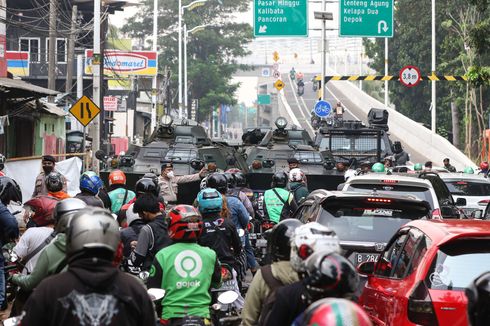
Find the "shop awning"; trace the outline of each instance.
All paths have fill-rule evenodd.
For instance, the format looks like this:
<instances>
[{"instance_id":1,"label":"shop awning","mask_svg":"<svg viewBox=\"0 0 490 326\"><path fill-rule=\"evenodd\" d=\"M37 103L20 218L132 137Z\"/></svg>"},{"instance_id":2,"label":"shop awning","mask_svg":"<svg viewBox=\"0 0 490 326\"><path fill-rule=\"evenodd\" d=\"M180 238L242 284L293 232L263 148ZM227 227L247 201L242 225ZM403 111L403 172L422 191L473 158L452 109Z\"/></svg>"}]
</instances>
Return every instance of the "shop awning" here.
<instances>
[{"instance_id":1,"label":"shop awning","mask_svg":"<svg viewBox=\"0 0 490 326\"><path fill-rule=\"evenodd\" d=\"M19 79L0 78L0 98L22 98L56 96L59 92L48 89L31 84L26 82Z\"/></svg>"}]
</instances>

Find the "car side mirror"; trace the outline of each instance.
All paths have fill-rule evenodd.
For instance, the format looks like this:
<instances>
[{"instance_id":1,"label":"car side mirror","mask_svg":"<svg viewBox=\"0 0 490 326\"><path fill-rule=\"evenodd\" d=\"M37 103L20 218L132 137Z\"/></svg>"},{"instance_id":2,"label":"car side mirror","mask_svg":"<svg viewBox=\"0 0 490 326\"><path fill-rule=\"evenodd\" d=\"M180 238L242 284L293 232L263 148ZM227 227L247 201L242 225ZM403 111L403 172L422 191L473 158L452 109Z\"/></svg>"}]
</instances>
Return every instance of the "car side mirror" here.
<instances>
[{"instance_id":1,"label":"car side mirror","mask_svg":"<svg viewBox=\"0 0 490 326\"><path fill-rule=\"evenodd\" d=\"M205 162L201 160L195 159L193 160L191 160L190 164L193 169L196 170L200 170L205 167Z\"/></svg>"},{"instance_id":2,"label":"car side mirror","mask_svg":"<svg viewBox=\"0 0 490 326\"><path fill-rule=\"evenodd\" d=\"M357 270L359 274L366 275L372 275L374 272L376 264L375 262L364 262L357 266Z\"/></svg>"},{"instance_id":3,"label":"car side mirror","mask_svg":"<svg viewBox=\"0 0 490 326\"><path fill-rule=\"evenodd\" d=\"M483 211L481 210L476 210L471 212L470 217L473 219L481 219L483 216Z\"/></svg>"},{"instance_id":4,"label":"car side mirror","mask_svg":"<svg viewBox=\"0 0 490 326\"><path fill-rule=\"evenodd\" d=\"M466 206L467 204L467 202L465 198L461 198L461 197L457 199L455 203L456 206Z\"/></svg>"}]
</instances>

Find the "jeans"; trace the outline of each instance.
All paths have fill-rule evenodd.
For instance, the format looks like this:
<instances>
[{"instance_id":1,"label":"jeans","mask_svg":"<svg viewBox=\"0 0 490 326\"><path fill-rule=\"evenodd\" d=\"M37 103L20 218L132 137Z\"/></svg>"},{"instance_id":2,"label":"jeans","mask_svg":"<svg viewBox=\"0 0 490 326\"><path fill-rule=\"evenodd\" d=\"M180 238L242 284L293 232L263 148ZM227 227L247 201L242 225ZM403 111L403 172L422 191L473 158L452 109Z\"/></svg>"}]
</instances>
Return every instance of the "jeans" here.
<instances>
[{"instance_id":1,"label":"jeans","mask_svg":"<svg viewBox=\"0 0 490 326\"><path fill-rule=\"evenodd\" d=\"M250 242L249 238L249 234L247 233L245 236L245 249L247 260L247 264L249 269L256 269L257 267L257 263L254 254L253 249Z\"/></svg>"},{"instance_id":2,"label":"jeans","mask_svg":"<svg viewBox=\"0 0 490 326\"><path fill-rule=\"evenodd\" d=\"M5 278L4 267L4 258L2 254L0 253L0 297L0 307L3 306L5 300L6 300L5 296L6 288Z\"/></svg>"}]
</instances>

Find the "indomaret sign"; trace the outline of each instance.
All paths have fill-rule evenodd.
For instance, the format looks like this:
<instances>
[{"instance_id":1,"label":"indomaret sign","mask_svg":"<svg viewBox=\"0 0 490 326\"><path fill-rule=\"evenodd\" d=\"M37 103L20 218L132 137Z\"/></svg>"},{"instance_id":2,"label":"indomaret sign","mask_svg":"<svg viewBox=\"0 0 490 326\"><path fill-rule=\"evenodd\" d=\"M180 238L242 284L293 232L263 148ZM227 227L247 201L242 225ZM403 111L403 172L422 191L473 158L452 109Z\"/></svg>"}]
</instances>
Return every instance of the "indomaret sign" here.
<instances>
[{"instance_id":1,"label":"indomaret sign","mask_svg":"<svg viewBox=\"0 0 490 326\"><path fill-rule=\"evenodd\" d=\"M129 51L107 50L104 53L104 76L125 77L132 75L147 76L155 76L157 73L157 52L153 51ZM86 50L85 67L85 74L92 74L93 54L93 50Z\"/></svg>"}]
</instances>

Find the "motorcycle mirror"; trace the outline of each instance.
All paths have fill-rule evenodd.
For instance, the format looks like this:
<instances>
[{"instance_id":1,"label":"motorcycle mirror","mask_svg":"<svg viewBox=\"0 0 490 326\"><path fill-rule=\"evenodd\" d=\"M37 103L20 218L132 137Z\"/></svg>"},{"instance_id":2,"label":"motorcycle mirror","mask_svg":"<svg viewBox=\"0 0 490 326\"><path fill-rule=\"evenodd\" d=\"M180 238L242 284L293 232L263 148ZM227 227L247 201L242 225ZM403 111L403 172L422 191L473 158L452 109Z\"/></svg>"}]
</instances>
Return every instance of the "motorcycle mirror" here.
<instances>
[{"instance_id":1,"label":"motorcycle mirror","mask_svg":"<svg viewBox=\"0 0 490 326\"><path fill-rule=\"evenodd\" d=\"M165 295L166 291L164 289L156 288L151 288L147 290L147 292L149 295L152 301L156 301L162 299Z\"/></svg>"},{"instance_id":2,"label":"motorcycle mirror","mask_svg":"<svg viewBox=\"0 0 490 326\"><path fill-rule=\"evenodd\" d=\"M244 229L238 229L238 233L239 237L243 237L245 234L245 233Z\"/></svg>"},{"instance_id":3,"label":"motorcycle mirror","mask_svg":"<svg viewBox=\"0 0 490 326\"><path fill-rule=\"evenodd\" d=\"M218 303L216 303L212 305L212 309L217 311L221 310L222 305Z\"/></svg>"},{"instance_id":4,"label":"motorcycle mirror","mask_svg":"<svg viewBox=\"0 0 490 326\"><path fill-rule=\"evenodd\" d=\"M231 291L227 291L219 295L218 299L217 299L219 303L224 304L230 304L237 300L238 296L239 295L235 292L230 290Z\"/></svg>"},{"instance_id":5,"label":"motorcycle mirror","mask_svg":"<svg viewBox=\"0 0 490 326\"><path fill-rule=\"evenodd\" d=\"M141 272L140 272L138 276L139 276L139 278L145 282L146 282L146 281L149 277L150 273L147 271L143 271Z\"/></svg>"}]
</instances>

